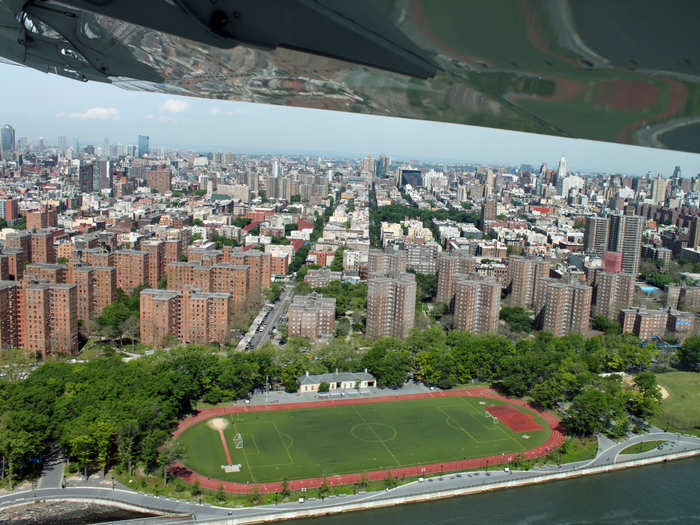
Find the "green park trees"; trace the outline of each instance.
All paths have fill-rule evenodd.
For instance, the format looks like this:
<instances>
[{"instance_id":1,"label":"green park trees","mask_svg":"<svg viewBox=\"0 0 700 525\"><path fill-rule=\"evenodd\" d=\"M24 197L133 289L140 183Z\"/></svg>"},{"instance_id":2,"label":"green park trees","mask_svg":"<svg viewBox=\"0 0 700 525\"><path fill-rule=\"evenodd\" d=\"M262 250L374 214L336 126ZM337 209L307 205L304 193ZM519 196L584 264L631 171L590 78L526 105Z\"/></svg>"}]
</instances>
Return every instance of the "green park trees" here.
<instances>
[{"instance_id":1,"label":"green park trees","mask_svg":"<svg viewBox=\"0 0 700 525\"><path fill-rule=\"evenodd\" d=\"M695 371L700 371L700 337L689 337L684 343L678 353L678 358L680 367L686 370Z\"/></svg>"}]
</instances>

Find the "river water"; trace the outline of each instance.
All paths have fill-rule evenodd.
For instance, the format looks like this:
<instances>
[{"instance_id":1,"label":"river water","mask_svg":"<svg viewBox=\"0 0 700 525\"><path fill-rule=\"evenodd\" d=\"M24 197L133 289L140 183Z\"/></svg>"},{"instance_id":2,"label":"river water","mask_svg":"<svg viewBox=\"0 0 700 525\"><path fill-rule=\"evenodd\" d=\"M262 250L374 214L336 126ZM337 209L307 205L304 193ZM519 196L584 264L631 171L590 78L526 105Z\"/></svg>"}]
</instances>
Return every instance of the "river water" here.
<instances>
[{"instance_id":1,"label":"river water","mask_svg":"<svg viewBox=\"0 0 700 525\"><path fill-rule=\"evenodd\" d=\"M700 524L700 458L684 460L569 480L443 500L326 517L285 522L291 525L402 525L511 524L534 525L547 524L592 525L628 524L639 525L653 524L694 525Z\"/></svg>"}]
</instances>

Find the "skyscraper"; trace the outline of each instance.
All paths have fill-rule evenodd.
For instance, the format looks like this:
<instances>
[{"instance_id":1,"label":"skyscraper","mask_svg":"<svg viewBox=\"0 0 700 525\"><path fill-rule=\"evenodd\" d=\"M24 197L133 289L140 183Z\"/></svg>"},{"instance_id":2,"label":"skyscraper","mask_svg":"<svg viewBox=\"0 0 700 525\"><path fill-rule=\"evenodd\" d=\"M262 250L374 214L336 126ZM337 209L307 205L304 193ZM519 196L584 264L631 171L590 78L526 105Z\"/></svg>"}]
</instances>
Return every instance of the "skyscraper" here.
<instances>
[{"instance_id":1,"label":"skyscraper","mask_svg":"<svg viewBox=\"0 0 700 525\"><path fill-rule=\"evenodd\" d=\"M6 123L0 130L0 153L2 153L3 158L14 153L15 149L15 131L13 127Z\"/></svg>"},{"instance_id":2,"label":"skyscraper","mask_svg":"<svg viewBox=\"0 0 700 525\"><path fill-rule=\"evenodd\" d=\"M584 236L583 242L585 251L591 254L601 255L607 250L608 240L608 226L609 222L607 217L595 217L586 217Z\"/></svg>"},{"instance_id":3,"label":"skyscraper","mask_svg":"<svg viewBox=\"0 0 700 525\"><path fill-rule=\"evenodd\" d=\"M497 204L495 200L486 200L482 205L482 228L486 221L496 220L497 216Z\"/></svg>"},{"instance_id":4,"label":"skyscraper","mask_svg":"<svg viewBox=\"0 0 700 525\"><path fill-rule=\"evenodd\" d=\"M689 231L688 248L694 249L700 246L700 218L696 215L691 221L688 229Z\"/></svg>"},{"instance_id":5,"label":"skyscraper","mask_svg":"<svg viewBox=\"0 0 700 525\"><path fill-rule=\"evenodd\" d=\"M666 190L668 181L662 177L663 176L659 173L656 178L652 180L651 198L655 204L662 204L665 200L666 194Z\"/></svg>"},{"instance_id":6,"label":"skyscraper","mask_svg":"<svg viewBox=\"0 0 700 525\"><path fill-rule=\"evenodd\" d=\"M149 142L149 136L145 136L139 135L138 138L138 157L142 157L149 154L150 149Z\"/></svg>"},{"instance_id":7,"label":"skyscraper","mask_svg":"<svg viewBox=\"0 0 700 525\"><path fill-rule=\"evenodd\" d=\"M641 254L641 249L643 225L643 219L641 216L629 215L610 215L609 231L608 250L623 253L622 266L622 272L636 275L638 274Z\"/></svg>"}]
</instances>

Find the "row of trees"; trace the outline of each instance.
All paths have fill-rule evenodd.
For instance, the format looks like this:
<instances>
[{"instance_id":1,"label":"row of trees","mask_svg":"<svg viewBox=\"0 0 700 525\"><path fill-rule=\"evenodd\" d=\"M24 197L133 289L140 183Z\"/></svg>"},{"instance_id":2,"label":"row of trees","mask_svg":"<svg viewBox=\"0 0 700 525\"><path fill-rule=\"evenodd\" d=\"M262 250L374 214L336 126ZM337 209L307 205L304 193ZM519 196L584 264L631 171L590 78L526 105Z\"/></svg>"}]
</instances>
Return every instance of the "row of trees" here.
<instances>
[{"instance_id":1,"label":"row of trees","mask_svg":"<svg viewBox=\"0 0 700 525\"><path fill-rule=\"evenodd\" d=\"M579 335L552 337L549 333L541 332L534 338L524 339L515 344L505 337L491 334L481 336L455 331L447 333L438 326L415 332L406 340L384 339L375 341L360 363L375 375L380 386L397 387L410 377L427 384L445 388L475 380L489 382L511 396L531 396L536 403L545 408L563 407L568 415L566 421L572 431L583 434L604 431L618 436L630 429L630 414L642 418L650 416L658 407L657 390L648 384L655 381L653 374L645 374L645 389L624 389L618 376L603 377L598 374L609 371L640 370L648 367L656 351L651 345L642 348L634 336L605 335L589 339ZM600 402L588 403L594 397ZM591 417L582 418L584 412ZM598 417L604 412L606 417Z\"/></svg>"}]
</instances>

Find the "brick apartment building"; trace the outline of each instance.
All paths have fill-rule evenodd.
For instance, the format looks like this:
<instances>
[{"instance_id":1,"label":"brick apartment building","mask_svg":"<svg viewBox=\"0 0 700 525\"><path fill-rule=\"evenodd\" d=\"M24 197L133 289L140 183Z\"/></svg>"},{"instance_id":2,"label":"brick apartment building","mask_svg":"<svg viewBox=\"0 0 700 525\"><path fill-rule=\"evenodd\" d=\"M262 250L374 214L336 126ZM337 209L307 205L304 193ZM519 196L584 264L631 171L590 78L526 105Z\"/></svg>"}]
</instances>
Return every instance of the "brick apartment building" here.
<instances>
[{"instance_id":1,"label":"brick apartment building","mask_svg":"<svg viewBox=\"0 0 700 525\"><path fill-rule=\"evenodd\" d=\"M212 342L223 344L230 342L231 309L232 299L230 293L212 292L203 292L195 289L177 290L145 289L140 292L140 310L141 342L158 347L162 345L165 338L169 335L175 336L180 342L194 344L206 344Z\"/></svg>"},{"instance_id":2,"label":"brick apartment building","mask_svg":"<svg viewBox=\"0 0 700 525\"><path fill-rule=\"evenodd\" d=\"M25 278L20 288L19 310L18 315L20 319L20 347L39 353L44 359L47 355L58 354L73 354L78 350L77 299L77 288L76 284L32 282Z\"/></svg>"},{"instance_id":3,"label":"brick apartment building","mask_svg":"<svg viewBox=\"0 0 700 525\"><path fill-rule=\"evenodd\" d=\"M479 279L469 275L457 274L454 283L455 294L454 303L454 329L471 332L477 334L494 333L498 331L499 318L501 306L501 284L494 280Z\"/></svg>"},{"instance_id":4,"label":"brick apartment building","mask_svg":"<svg viewBox=\"0 0 700 525\"><path fill-rule=\"evenodd\" d=\"M474 272L476 268L476 260L470 255L464 252L457 251L448 253L444 252L438 254L437 259L436 268L438 276L438 286L436 300L449 305L454 297L455 293L454 286L454 282L456 274L468 274Z\"/></svg>"},{"instance_id":5,"label":"brick apartment building","mask_svg":"<svg viewBox=\"0 0 700 525\"><path fill-rule=\"evenodd\" d=\"M141 243L141 250L148 253L148 262L149 266L148 275L148 285L153 288L157 288L160 280L166 273L165 248L165 243L160 240L151 240Z\"/></svg>"},{"instance_id":6,"label":"brick apartment building","mask_svg":"<svg viewBox=\"0 0 700 525\"><path fill-rule=\"evenodd\" d=\"M67 282L67 272L66 265L46 263L32 263L26 265L24 273L36 280L45 281L52 283L63 283Z\"/></svg>"},{"instance_id":7,"label":"brick apartment building","mask_svg":"<svg viewBox=\"0 0 700 525\"><path fill-rule=\"evenodd\" d=\"M328 268L322 268L318 269L314 269L308 270L306 276L304 277L304 281L309 284L312 288L325 287L333 281L340 281L342 276L342 272L336 271L332 271Z\"/></svg>"},{"instance_id":8,"label":"brick apartment building","mask_svg":"<svg viewBox=\"0 0 700 525\"><path fill-rule=\"evenodd\" d=\"M163 194L171 191L171 170L167 167L160 167L156 168L153 168L147 171L146 176L146 185L154 191Z\"/></svg>"},{"instance_id":9,"label":"brick apartment building","mask_svg":"<svg viewBox=\"0 0 700 525\"><path fill-rule=\"evenodd\" d=\"M93 266L116 266L117 256L115 252L108 251L103 248L90 248L82 251L82 260L87 264Z\"/></svg>"},{"instance_id":10,"label":"brick apartment building","mask_svg":"<svg viewBox=\"0 0 700 525\"><path fill-rule=\"evenodd\" d=\"M649 341L655 337L663 338L667 332L671 332L682 340L694 333L695 325L695 315L690 312L677 311L672 308L649 310L643 307L635 307L621 310L620 319L623 333L632 333L642 341Z\"/></svg>"},{"instance_id":11,"label":"brick apartment building","mask_svg":"<svg viewBox=\"0 0 700 525\"><path fill-rule=\"evenodd\" d=\"M25 252L20 248L4 248L3 255L7 257L8 271L8 279L12 280L19 281L23 278L24 272L25 262L28 263L29 261L26 257Z\"/></svg>"},{"instance_id":12,"label":"brick apartment building","mask_svg":"<svg viewBox=\"0 0 700 525\"><path fill-rule=\"evenodd\" d=\"M5 349L17 348L21 346L20 317L20 282L3 280L0 283L0 348Z\"/></svg>"},{"instance_id":13,"label":"brick apartment building","mask_svg":"<svg viewBox=\"0 0 700 525\"><path fill-rule=\"evenodd\" d=\"M539 258L532 258L516 256L511 256L506 259L508 266L509 278L511 290L511 305L525 308L529 308L535 303L535 293L537 282L541 279L549 277L552 262Z\"/></svg>"},{"instance_id":14,"label":"brick apartment building","mask_svg":"<svg viewBox=\"0 0 700 525\"><path fill-rule=\"evenodd\" d=\"M393 277L370 275L368 282L367 309L367 322L366 327L368 337L374 338L389 336L404 338L409 335L414 326L415 312L416 288L415 275L408 273L398 273Z\"/></svg>"},{"instance_id":15,"label":"brick apartment building","mask_svg":"<svg viewBox=\"0 0 700 525\"><path fill-rule=\"evenodd\" d=\"M295 336L304 337L313 342L317 341L321 337L332 337L335 330L335 322L336 302L335 298L327 298L315 293L305 296L296 296L289 308L288 313L288 336Z\"/></svg>"},{"instance_id":16,"label":"brick apartment building","mask_svg":"<svg viewBox=\"0 0 700 525\"><path fill-rule=\"evenodd\" d=\"M26 214L26 231L31 232L40 229L50 228L58 226L58 214L55 208L45 206L38 210L28 211Z\"/></svg>"},{"instance_id":17,"label":"brick apartment building","mask_svg":"<svg viewBox=\"0 0 700 525\"><path fill-rule=\"evenodd\" d=\"M34 263L56 263L56 253L54 245L54 234L51 230L43 229L39 229L30 234L30 260Z\"/></svg>"},{"instance_id":18,"label":"brick apartment building","mask_svg":"<svg viewBox=\"0 0 700 525\"><path fill-rule=\"evenodd\" d=\"M246 299L250 290L250 267L246 265L223 263L215 264L211 266L205 266L197 262L174 262L167 265L167 275L168 289L175 290L183 290L190 287L198 289L204 292L219 292L230 293L235 307L242 304Z\"/></svg>"},{"instance_id":19,"label":"brick apartment building","mask_svg":"<svg viewBox=\"0 0 700 525\"><path fill-rule=\"evenodd\" d=\"M368 257L368 270L369 274L393 275L406 272L408 260L407 252L402 250L393 250L389 249L385 250L374 249L370 249Z\"/></svg>"},{"instance_id":20,"label":"brick apartment building","mask_svg":"<svg viewBox=\"0 0 700 525\"><path fill-rule=\"evenodd\" d=\"M408 243L405 245L407 254L407 269L412 269L418 273L427 274L435 274L437 270L437 259L440 248L438 244L433 242L424 244L418 243Z\"/></svg>"},{"instance_id":21,"label":"brick apartment building","mask_svg":"<svg viewBox=\"0 0 700 525\"><path fill-rule=\"evenodd\" d=\"M555 336L561 336L573 333L586 334L589 330L592 295L592 287L578 282L570 282L549 278L538 279L535 300L536 323L539 329L550 332Z\"/></svg>"},{"instance_id":22,"label":"brick apartment building","mask_svg":"<svg viewBox=\"0 0 700 525\"><path fill-rule=\"evenodd\" d=\"M72 281L77 285L78 303L78 318L84 320L92 319L97 317L101 314L104 307L112 303L116 300L116 269L113 267L98 267L83 265L74 267L72 274Z\"/></svg>"},{"instance_id":23,"label":"brick apartment building","mask_svg":"<svg viewBox=\"0 0 700 525\"><path fill-rule=\"evenodd\" d=\"M619 316L620 310L631 307L634 299L635 285L636 280L634 275L622 273L610 273L602 271L596 271L593 284L593 316L601 315L611 320L616 320Z\"/></svg>"},{"instance_id":24,"label":"brick apartment building","mask_svg":"<svg viewBox=\"0 0 700 525\"><path fill-rule=\"evenodd\" d=\"M117 287L122 289L125 293L130 295L134 289L149 282L149 253L135 250L119 250L114 252L116 257L116 271Z\"/></svg>"},{"instance_id":25,"label":"brick apartment building","mask_svg":"<svg viewBox=\"0 0 700 525\"><path fill-rule=\"evenodd\" d=\"M264 253L257 250L249 250L245 251L239 248L233 248L225 245L222 249L222 255L221 262L239 265L246 265L250 267L249 290L262 290L269 287L271 283L272 258L270 254Z\"/></svg>"},{"instance_id":26,"label":"brick apartment building","mask_svg":"<svg viewBox=\"0 0 700 525\"><path fill-rule=\"evenodd\" d=\"M17 231L13 232L9 232L6 236L5 241L5 249L18 249L22 251L23 255L23 261L31 262L31 233L26 231Z\"/></svg>"}]
</instances>

